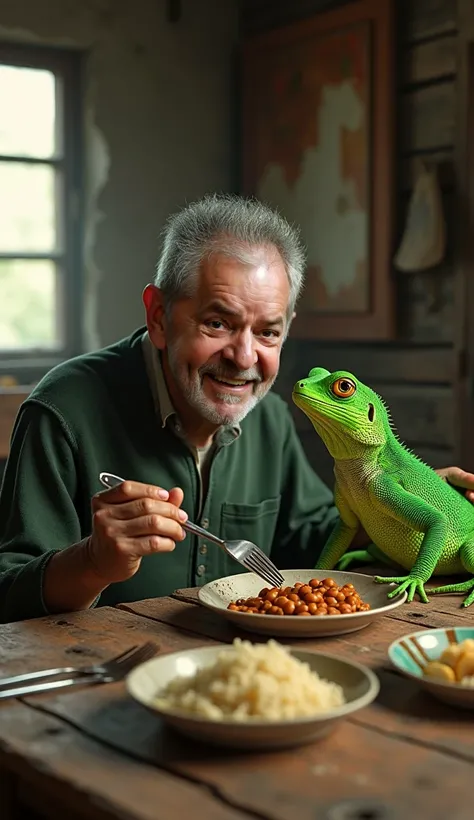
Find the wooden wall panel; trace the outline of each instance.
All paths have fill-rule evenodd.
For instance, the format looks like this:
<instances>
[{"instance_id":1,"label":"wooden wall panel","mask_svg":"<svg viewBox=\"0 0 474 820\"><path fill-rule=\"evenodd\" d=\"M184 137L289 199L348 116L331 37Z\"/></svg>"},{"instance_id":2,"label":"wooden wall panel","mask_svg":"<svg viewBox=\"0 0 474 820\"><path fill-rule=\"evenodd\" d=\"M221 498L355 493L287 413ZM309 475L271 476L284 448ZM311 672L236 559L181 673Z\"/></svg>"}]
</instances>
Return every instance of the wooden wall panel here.
<instances>
[{"instance_id":1,"label":"wooden wall panel","mask_svg":"<svg viewBox=\"0 0 474 820\"><path fill-rule=\"evenodd\" d=\"M411 43L456 31L457 25L456 0L397 0L399 18L403 23L403 34L406 41ZM242 33L259 32L300 19L341 4L341 0L240 0Z\"/></svg>"},{"instance_id":2,"label":"wooden wall panel","mask_svg":"<svg viewBox=\"0 0 474 820\"><path fill-rule=\"evenodd\" d=\"M397 4L404 38L409 43L457 31L457 9L456 0L398 0Z\"/></svg>"},{"instance_id":3,"label":"wooden wall panel","mask_svg":"<svg viewBox=\"0 0 474 820\"><path fill-rule=\"evenodd\" d=\"M454 298L454 271L456 263L457 186L454 162L456 138L458 25L457 18L457 0L397 0L398 57L397 100L398 115L397 156L397 189L394 193L398 203L395 250L402 234L419 159L437 165L447 226L448 249L445 260L435 269L413 274L391 271L397 282L397 338L390 344L333 344L288 339L284 349L280 374L275 387L290 404L292 384L316 365L330 370L347 369L385 396L401 438L434 468L456 463L454 389L459 369L453 345L457 323ZM242 33L258 32L286 24L340 3L321 0L242 0ZM332 462L314 430L306 423L304 415L296 407L295 421L309 458L321 475L332 484Z\"/></svg>"},{"instance_id":4,"label":"wooden wall panel","mask_svg":"<svg viewBox=\"0 0 474 820\"><path fill-rule=\"evenodd\" d=\"M401 154L424 152L454 145L455 127L455 81L447 81L428 86L405 94L402 102L401 119L402 124L401 143Z\"/></svg>"},{"instance_id":5,"label":"wooden wall panel","mask_svg":"<svg viewBox=\"0 0 474 820\"><path fill-rule=\"evenodd\" d=\"M450 342L454 339L456 321L455 302L455 284L453 268L443 266L443 268L407 276L400 278L398 292L400 306L399 317L399 325L400 333L404 338L419 342Z\"/></svg>"},{"instance_id":6,"label":"wooden wall panel","mask_svg":"<svg viewBox=\"0 0 474 820\"><path fill-rule=\"evenodd\" d=\"M403 84L409 85L454 77L456 70L456 60L457 38L454 34L443 38L421 43L405 51L401 61L401 80Z\"/></svg>"},{"instance_id":7,"label":"wooden wall panel","mask_svg":"<svg viewBox=\"0 0 474 820\"><path fill-rule=\"evenodd\" d=\"M321 366L331 370L346 369L373 388L384 400L389 408L396 431L405 444L433 467L448 466L455 462L455 411L453 399L453 387L457 364L451 346L369 346L321 345L316 342L305 342L289 339L284 348L279 376L274 389L288 402L296 427L310 461L324 480L332 487L332 461L307 417L293 402L291 396L294 383L308 374L312 367Z\"/></svg>"},{"instance_id":8,"label":"wooden wall panel","mask_svg":"<svg viewBox=\"0 0 474 820\"><path fill-rule=\"evenodd\" d=\"M438 172L438 177L442 190L444 194L453 192L455 184L454 153L454 146L448 146L446 148L429 152L429 161L436 164ZM402 157L399 165L400 171L398 180L402 194L405 194L411 191L415 183L419 158L412 154L407 157Z\"/></svg>"},{"instance_id":9,"label":"wooden wall panel","mask_svg":"<svg viewBox=\"0 0 474 820\"><path fill-rule=\"evenodd\" d=\"M332 371L340 369L348 370L363 381L373 385L383 383L450 384L455 380L457 364L452 348L447 345L381 345L368 345L322 344L317 341L300 341L290 337L284 345L277 387L281 383L291 385L297 380L307 375L311 368L319 366Z\"/></svg>"},{"instance_id":10,"label":"wooden wall panel","mask_svg":"<svg viewBox=\"0 0 474 820\"><path fill-rule=\"evenodd\" d=\"M399 101L400 119L399 142L399 214L398 238L401 238L406 218L409 198L416 178L417 163L420 157L426 162L436 164L443 193L443 206L447 230L447 252L442 264L435 269L408 275L396 271L398 299L398 337L408 342L454 343L456 323L454 308L454 274L456 253L455 240L458 217L454 162L456 138L458 37L457 32L457 0L403 0L397 4L400 54Z\"/></svg>"},{"instance_id":11,"label":"wooden wall panel","mask_svg":"<svg viewBox=\"0 0 474 820\"><path fill-rule=\"evenodd\" d=\"M390 411L394 426L401 440L411 447L418 446L427 447L431 446L453 450L455 443L452 392L449 387L428 387L397 385L381 385L375 388L386 404ZM306 432L313 429L310 420L291 400L291 391L287 396L296 425L299 432Z\"/></svg>"},{"instance_id":12,"label":"wooden wall panel","mask_svg":"<svg viewBox=\"0 0 474 820\"><path fill-rule=\"evenodd\" d=\"M247 33L255 33L267 30L308 17L315 13L335 7L341 4L341 0L240 0L241 12L242 32Z\"/></svg>"}]
</instances>

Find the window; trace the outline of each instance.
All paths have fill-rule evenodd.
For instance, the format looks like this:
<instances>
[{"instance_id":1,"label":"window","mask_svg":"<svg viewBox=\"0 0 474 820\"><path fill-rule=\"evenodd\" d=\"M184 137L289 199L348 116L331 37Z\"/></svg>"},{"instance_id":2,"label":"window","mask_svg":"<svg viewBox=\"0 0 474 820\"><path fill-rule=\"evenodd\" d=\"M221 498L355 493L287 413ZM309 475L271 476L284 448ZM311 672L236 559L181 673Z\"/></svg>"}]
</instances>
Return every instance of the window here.
<instances>
[{"instance_id":1,"label":"window","mask_svg":"<svg viewBox=\"0 0 474 820\"><path fill-rule=\"evenodd\" d=\"M81 244L80 149L81 123L80 100L80 55L74 52L0 44L0 370L12 372L27 365L40 372L59 361L80 351L81 305Z\"/></svg>"}]
</instances>

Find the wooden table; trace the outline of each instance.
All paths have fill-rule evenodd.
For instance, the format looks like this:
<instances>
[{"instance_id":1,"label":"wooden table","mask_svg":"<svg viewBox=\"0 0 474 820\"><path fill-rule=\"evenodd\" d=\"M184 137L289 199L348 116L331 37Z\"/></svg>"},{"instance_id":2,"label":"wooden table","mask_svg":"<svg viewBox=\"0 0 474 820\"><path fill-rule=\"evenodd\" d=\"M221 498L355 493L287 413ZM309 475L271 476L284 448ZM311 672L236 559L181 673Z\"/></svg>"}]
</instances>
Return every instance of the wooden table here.
<instances>
[{"instance_id":1,"label":"wooden table","mask_svg":"<svg viewBox=\"0 0 474 820\"><path fill-rule=\"evenodd\" d=\"M362 662L373 668L381 679L381 692L376 702L338 725L330 736L310 746L284 752L248 754L215 749L180 738L126 695L123 683L1 702L0 709L0 819L5 820L186 820L399 820L403 818L473 820L474 722L472 713L443 706L391 669L385 651L392 640L415 629L473 623L473 611L459 609L460 597L439 595L428 604L407 604L376 624L352 635L300 642L304 646L330 651ZM0 676L71 662L83 664L106 659L129 646L152 638L162 653L219 642L230 642L237 633L223 620L196 604L196 590L180 590L170 597L2 626L0 630Z\"/></svg>"}]
</instances>

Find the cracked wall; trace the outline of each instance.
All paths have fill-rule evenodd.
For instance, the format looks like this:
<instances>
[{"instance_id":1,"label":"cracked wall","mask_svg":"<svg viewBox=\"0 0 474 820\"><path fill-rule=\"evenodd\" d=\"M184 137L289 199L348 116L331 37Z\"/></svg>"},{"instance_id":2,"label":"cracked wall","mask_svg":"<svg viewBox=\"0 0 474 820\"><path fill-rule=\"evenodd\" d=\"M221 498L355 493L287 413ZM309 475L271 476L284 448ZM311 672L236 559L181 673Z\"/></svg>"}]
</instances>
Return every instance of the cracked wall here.
<instances>
[{"instance_id":1,"label":"cracked wall","mask_svg":"<svg viewBox=\"0 0 474 820\"><path fill-rule=\"evenodd\" d=\"M166 19L167 0L50 0L44 4L33 0L4 0L0 8L0 38L11 41L77 48L86 51L84 85L84 166L85 222L83 275L85 300L84 321L85 349L91 349L118 339L143 322L141 291L153 276L159 245L159 234L169 213L186 202L211 191L229 191L233 183L233 126L232 71L233 49L237 41L237 0L182 0L181 20L172 24Z\"/></svg>"}]
</instances>

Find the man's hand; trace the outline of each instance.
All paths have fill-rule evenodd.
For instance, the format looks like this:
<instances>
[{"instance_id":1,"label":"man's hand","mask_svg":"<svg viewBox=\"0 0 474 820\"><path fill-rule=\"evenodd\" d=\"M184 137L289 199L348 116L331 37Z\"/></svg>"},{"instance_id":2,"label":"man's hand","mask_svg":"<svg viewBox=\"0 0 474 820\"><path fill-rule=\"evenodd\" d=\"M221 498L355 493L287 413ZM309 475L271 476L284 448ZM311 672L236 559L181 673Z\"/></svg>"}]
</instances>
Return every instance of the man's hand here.
<instances>
[{"instance_id":1,"label":"man's hand","mask_svg":"<svg viewBox=\"0 0 474 820\"><path fill-rule=\"evenodd\" d=\"M443 479L457 488L464 489L466 498L474 504L474 474L467 472L456 466L448 467L435 470Z\"/></svg>"},{"instance_id":2,"label":"man's hand","mask_svg":"<svg viewBox=\"0 0 474 820\"><path fill-rule=\"evenodd\" d=\"M183 499L183 492L179 487L168 491L155 486L131 481L126 481L113 488L96 494L92 500L93 521L92 526L92 534L87 545L87 563L105 585L128 579L136 573L144 555L175 550L176 543L183 540L186 534L180 524L187 520L187 514L180 509Z\"/></svg>"}]
</instances>

